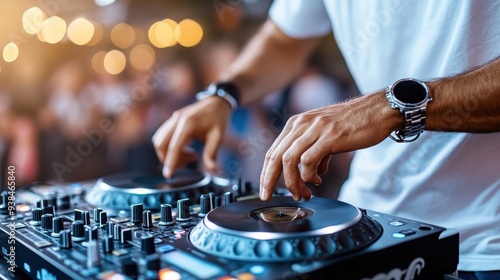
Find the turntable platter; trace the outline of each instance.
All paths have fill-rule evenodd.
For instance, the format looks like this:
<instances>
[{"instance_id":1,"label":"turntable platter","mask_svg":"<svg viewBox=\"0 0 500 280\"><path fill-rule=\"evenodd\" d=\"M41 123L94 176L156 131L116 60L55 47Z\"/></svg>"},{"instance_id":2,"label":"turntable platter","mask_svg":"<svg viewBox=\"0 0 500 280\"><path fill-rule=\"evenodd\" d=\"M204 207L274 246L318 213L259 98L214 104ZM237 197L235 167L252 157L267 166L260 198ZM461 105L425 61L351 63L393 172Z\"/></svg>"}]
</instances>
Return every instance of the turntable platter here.
<instances>
[{"instance_id":1,"label":"turntable platter","mask_svg":"<svg viewBox=\"0 0 500 280\"><path fill-rule=\"evenodd\" d=\"M159 209L161 204L174 204L177 200L189 197L199 197L201 194L211 192L219 193L222 192L212 182L212 176L195 170L186 169L176 170L172 178L165 179L160 172L135 172L106 176L97 180L85 195L85 199L89 204L108 209L123 210L128 210L131 204L143 203L144 209Z\"/></svg>"},{"instance_id":2,"label":"turntable platter","mask_svg":"<svg viewBox=\"0 0 500 280\"><path fill-rule=\"evenodd\" d=\"M361 218L361 212L355 207L351 205L340 201L316 198L305 202L297 202L287 197L275 197L270 202L266 202L259 200L250 200L229 204L223 207L210 212L205 219L206 226L213 230L251 237L256 239L288 237L297 236L314 236L334 233L344 229L358 222Z\"/></svg>"},{"instance_id":3,"label":"turntable platter","mask_svg":"<svg viewBox=\"0 0 500 280\"><path fill-rule=\"evenodd\" d=\"M275 197L269 202L265 202L255 199L231 203L215 209L208 213L203 220L192 231L189 237L190 242L197 248L211 254L241 260L278 261L285 261L315 258L326 258L363 248L375 241L382 233L381 226L370 218L357 208L344 202L322 198L315 197L305 202L296 202L290 197Z\"/></svg>"}]
</instances>

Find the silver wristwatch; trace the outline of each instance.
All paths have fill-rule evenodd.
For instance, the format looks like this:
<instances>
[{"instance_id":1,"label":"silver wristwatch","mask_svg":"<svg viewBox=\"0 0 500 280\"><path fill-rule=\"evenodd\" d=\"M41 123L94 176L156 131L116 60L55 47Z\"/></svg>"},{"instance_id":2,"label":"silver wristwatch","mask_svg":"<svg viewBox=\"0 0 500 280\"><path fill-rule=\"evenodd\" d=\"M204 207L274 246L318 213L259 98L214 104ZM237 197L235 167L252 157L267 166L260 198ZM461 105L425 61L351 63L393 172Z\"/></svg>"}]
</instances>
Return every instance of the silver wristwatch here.
<instances>
[{"instance_id":1,"label":"silver wristwatch","mask_svg":"<svg viewBox=\"0 0 500 280\"><path fill-rule=\"evenodd\" d=\"M387 87L386 92L386 96L390 104L391 108L400 110L404 117L404 127L402 130L396 131L388 137L399 143L415 141L425 129L426 113L427 104L432 100L428 86L424 82L414 79L406 78L397 81L392 85Z\"/></svg>"},{"instance_id":2,"label":"silver wristwatch","mask_svg":"<svg viewBox=\"0 0 500 280\"><path fill-rule=\"evenodd\" d=\"M198 92L195 96L197 100L201 100L215 95L220 97L227 101L230 105L233 111L238 108L239 96L239 89L234 83L230 82L223 83L213 83L208 86L205 90Z\"/></svg>"}]
</instances>

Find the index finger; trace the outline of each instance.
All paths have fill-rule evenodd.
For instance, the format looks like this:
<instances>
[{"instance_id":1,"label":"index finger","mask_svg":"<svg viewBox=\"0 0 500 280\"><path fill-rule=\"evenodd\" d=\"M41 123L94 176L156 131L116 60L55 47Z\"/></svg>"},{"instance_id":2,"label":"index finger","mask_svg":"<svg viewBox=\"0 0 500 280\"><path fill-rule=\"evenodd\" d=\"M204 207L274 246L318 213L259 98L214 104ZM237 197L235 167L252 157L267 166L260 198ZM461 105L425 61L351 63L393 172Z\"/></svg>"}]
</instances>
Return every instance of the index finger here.
<instances>
[{"instance_id":1,"label":"index finger","mask_svg":"<svg viewBox=\"0 0 500 280\"><path fill-rule=\"evenodd\" d=\"M174 131L167 148L167 152L166 157L164 163L163 171L163 175L168 178L171 177L175 169L180 165L183 147L187 145L188 141L192 138L192 126L185 121L180 121L182 122L177 123L175 131Z\"/></svg>"},{"instance_id":2,"label":"index finger","mask_svg":"<svg viewBox=\"0 0 500 280\"><path fill-rule=\"evenodd\" d=\"M160 162L164 162L166 157L167 149L174 131L176 121L176 117L172 115L172 117L162 124L155 133L152 138L152 140L156 154Z\"/></svg>"}]
</instances>

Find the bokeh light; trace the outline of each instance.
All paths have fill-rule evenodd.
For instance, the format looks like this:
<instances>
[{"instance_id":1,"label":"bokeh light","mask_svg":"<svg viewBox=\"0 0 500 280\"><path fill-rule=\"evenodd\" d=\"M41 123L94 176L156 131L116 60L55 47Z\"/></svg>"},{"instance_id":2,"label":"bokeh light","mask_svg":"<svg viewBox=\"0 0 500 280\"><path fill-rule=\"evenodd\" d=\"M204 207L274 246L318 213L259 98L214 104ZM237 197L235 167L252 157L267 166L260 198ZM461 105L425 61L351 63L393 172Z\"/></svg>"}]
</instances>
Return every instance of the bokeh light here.
<instances>
[{"instance_id":1,"label":"bokeh light","mask_svg":"<svg viewBox=\"0 0 500 280\"><path fill-rule=\"evenodd\" d=\"M103 36L104 32L102 25L96 21L90 20L90 21L94 27L94 32L93 36L90 41L85 45L89 46L94 46L98 44L101 40Z\"/></svg>"},{"instance_id":2,"label":"bokeh light","mask_svg":"<svg viewBox=\"0 0 500 280\"><path fill-rule=\"evenodd\" d=\"M67 33L70 40L74 43L78 45L84 45L90 42L94 35L94 25L88 20L84 18L79 18L72 21L68 27Z\"/></svg>"},{"instance_id":3,"label":"bokeh light","mask_svg":"<svg viewBox=\"0 0 500 280\"><path fill-rule=\"evenodd\" d=\"M36 33L37 37L40 41L45 43L46 41L43 35L43 33L41 29L40 31Z\"/></svg>"},{"instance_id":4,"label":"bokeh light","mask_svg":"<svg viewBox=\"0 0 500 280\"><path fill-rule=\"evenodd\" d=\"M175 30L177 26L177 24L174 20L170 19L164 19L158 26L156 30L156 35L160 43L165 46L168 47L176 45L177 43L175 36Z\"/></svg>"},{"instance_id":5,"label":"bokeh light","mask_svg":"<svg viewBox=\"0 0 500 280\"><path fill-rule=\"evenodd\" d=\"M94 71L99 74L102 75L103 75L107 73L105 68L104 67L104 59L107 53L104 51L100 51L96 53L92 58L91 64Z\"/></svg>"},{"instance_id":6,"label":"bokeh light","mask_svg":"<svg viewBox=\"0 0 500 280\"><path fill-rule=\"evenodd\" d=\"M3 57L4 61L8 62L12 62L16 60L18 58L19 52L18 46L15 43L11 42L6 45L3 50Z\"/></svg>"},{"instance_id":7,"label":"bokeh light","mask_svg":"<svg viewBox=\"0 0 500 280\"><path fill-rule=\"evenodd\" d=\"M164 48L173 46L177 44L175 37L175 28L177 27L177 23L171 19L167 19L155 22L150 28L148 32L148 36L150 41L155 47L160 48Z\"/></svg>"},{"instance_id":8,"label":"bokeh light","mask_svg":"<svg viewBox=\"0 0 500 280\"><path fill-rule=\"evenodd\" d=\"M122 52L118 50L112 50L107 53L104 58L104 69L110 74L115 75L120 73L125 69L126 63L126 58L123 52Z\"/></svg>"},{"instance_id":9,"label":"bokeh light","mask_svg":"<svg viewBox=\"0 0 500 280\"><path fill-rule=\"evenodd\" d=\"M179 44L185 47L192 47L198 44L201 40L203 36L203 30L201 26L195 21L190 19L185 19L179 23L175 29L175 38Z\"/></svg>"},{"instance_id":10,"label":"bokeh light","mask_svg":"<svg viewBox=\"0 0 500 280\"><path fill-rule=\"evenodd\" d=\"M178 272L168 268L162 268L158 273L158 278L161 280L178 280L182 279L181 274Z\"/></svg>"},{"instance_id":11,"label":"bokeh light","mask_svg":"<svg viewBox=\"0 0 500 280\"><path fill-rule=\"evenodd\" d=\"M140 44L140 45L135 46L130 53L130 62L131 64L136 70L141 71L146 71L150 69L153 65L155 61L155 53L154 49L149 46L144 44Z\"/></svg>"},{"instance_id":12,"label":"bokeh light","mask_svg":"<svg viewBox=\"0 0 500 280\"><path fill-rule=\"evenodd\" d=\"M135 40L136 37L135 30L133 27L126 23L118 23L111 31L110 37L113 44L118 47L124 49L125 49L131 46Z\"/></svg>"},{"instance_id":13,"label":"bokeh light","mask_svg":"<svg viewBox=\"0 0 500 280\"><path fill-rule=\"evenodd\" d=\"M158 37L157 39L156 31L158 27L162 22L160 21L156 21L158 22L153 23L149 29L148 32L148 37L152 45L153 45L158 48L164 48L167 46L165 46L159 42Z\"/></svg>"},{"instance_id":14,"label":"bokeh light","mask_svg":"<svg viewBox=\"0 0 500 280\"><path fill-rule=\"evenodd\" d=\"M35 34L40 31L43 25L43 23L46 17L45 13L39 8L37 7L33 7L26 10L23 14L22 18L23 28L27 34Z\"/></svg>"},{"instance_id":15,"label":"bokeh light","mask_svg":"<svg viewBox=\"0 0 500 280\"><path fill-rule=\"evenodd\" d=\"M44 21L41 32L42 30L43 37L46 42L50 44L54 44L60 42L64 37L66 32L66 28L67 26L65 21L61 18L56 16L52 16Z\"/></svg>"}]
</instances>

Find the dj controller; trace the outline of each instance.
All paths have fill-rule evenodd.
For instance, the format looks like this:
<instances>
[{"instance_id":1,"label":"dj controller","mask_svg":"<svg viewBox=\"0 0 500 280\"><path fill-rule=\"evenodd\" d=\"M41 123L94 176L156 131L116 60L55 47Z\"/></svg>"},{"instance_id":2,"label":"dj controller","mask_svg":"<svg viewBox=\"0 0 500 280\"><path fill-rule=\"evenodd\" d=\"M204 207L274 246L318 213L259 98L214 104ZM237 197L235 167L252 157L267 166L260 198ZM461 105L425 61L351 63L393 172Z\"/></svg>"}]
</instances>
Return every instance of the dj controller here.
<instances>
[{"instance_id":1,"label":"dj controller","mask_svg":"<svg viewBox=\"0 0 500 280\"><path fill-rule=\"evenodd\" d=\"M340 201L316 197L308 201L297 202L285 193L277 194L268 202L259 201L252 187L241 179L228 179L186 169L178 171L171 179L164 179L160 174L133 173L104 177L96 181L65 184L35 184L19 189L16 194L16 214L7 216L8 194L2 192L0 208L0 247L6 263L15 266L16 274L33 279L48 280L75 279L220 279L361 279L365 280L394 279L443 279L444 275L455 272L458 264L458 231L356 207Z\"/></svg>"}]
</instances>

